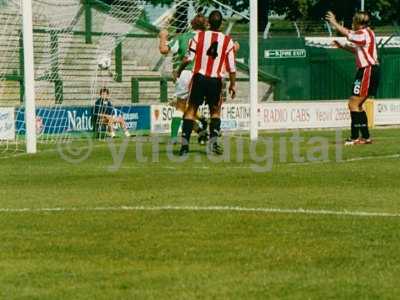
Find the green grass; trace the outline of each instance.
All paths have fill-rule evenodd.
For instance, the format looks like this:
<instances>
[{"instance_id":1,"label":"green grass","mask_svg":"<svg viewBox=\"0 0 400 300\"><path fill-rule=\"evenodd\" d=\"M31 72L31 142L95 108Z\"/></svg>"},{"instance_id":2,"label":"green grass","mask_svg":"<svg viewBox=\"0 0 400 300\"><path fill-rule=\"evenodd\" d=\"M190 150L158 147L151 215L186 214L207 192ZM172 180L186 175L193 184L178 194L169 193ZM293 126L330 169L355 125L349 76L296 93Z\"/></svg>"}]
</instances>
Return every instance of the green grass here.
<instances>
[{"instance_id":1,"label":"green grass","mask_svg":"<svg viewBox=\"0 0 400 300\"><path fill-rule=\"evenodd\" d=\"M202 147L192 144L192 157L182 164L168 161L165 144L160 145L160 151L154 151L149 143L144 143L143 152L148 156L160 153L159 162L140 163L135 159L136 143L130 142L121 166L117 171L110 171L113 161L107 142L95 141L90 157L79 164L71 164L63 160L53 145L43 145L40 154L33 156L24 155L0 159L0 299L215 299L271 298L300 299L368 299L372 298L389 299L397 298L400 293L398 282L400 275L400 217L253 212L249 211L137 210L92 210L96 208L188 206L208 207L213 206L255 208L320 210L400 214L400 190L398 184L400 161L399 129L374 130L375 145L343 148L343 161L335 162L335 131L304 131L300 134L307 141L316 136L329 139L329 162L298 164L289 153L286 158L287 162L280 162L278 154L280 133L264 134L262 138L273 137L274 163L271 172L256 173L251 166L255 163L248 148L248 138L244 139L243 162L236 162L237 138L232 139L231 162L212 163L207 157ZM63 211L17 211L22 209L63 208ZM302 142L301 155L308 153L311 147ZM86 141L76 141L74 146L86 148ZM121 149L122 141L117 139L115 146L117 151ZM258 155L266 151L259 145ZM289 143L287 153L293 150ZM287 140L293 135L285 133Z\"/></svg>"}]
</instances>

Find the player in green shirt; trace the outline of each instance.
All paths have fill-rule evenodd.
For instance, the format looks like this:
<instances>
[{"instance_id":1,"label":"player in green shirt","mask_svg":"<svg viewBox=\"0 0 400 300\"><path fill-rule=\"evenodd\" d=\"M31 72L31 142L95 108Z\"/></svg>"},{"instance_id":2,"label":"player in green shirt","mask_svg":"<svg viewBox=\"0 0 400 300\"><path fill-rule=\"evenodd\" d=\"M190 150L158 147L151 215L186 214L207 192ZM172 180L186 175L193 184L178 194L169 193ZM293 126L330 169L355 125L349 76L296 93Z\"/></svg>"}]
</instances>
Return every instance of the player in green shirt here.
<instances>
[{"instance_id":1,"label":"player in green shirt","mask_svg":"<svg viewBox=\"0 0 400 300\"><path fill-rule=\"evenodd\" d=\"M169 53L170 51L173 55L173 69L176 70L178 69L183 59L187 53L190 40L195 36L195 32L193 31L189 31L191 32L186 32L180 34L170 41L168 43ZM187 66L185 70L192 70L194 63L193 61L192 63Z\"/></svg>"},{"instance_id":2,"label":"player in green shirt","mask_svg":"<svg viewBox=\"0 0 400 300\"><path fill-rule=\"evenodd\" d=\"M204 30L206 29L207 21L203 15L196 15L194 19L191 22L192 31L179 34L172 40L168 41L168 32L164 30L160 32L160 43L159 47L160 53L166 55L172 53L173 55L173 75L176 80L175 95L177 99L176 106L176 111L172 119L171 126L171 139L176 140L178 135L179 129L181 125L184 113L186 109L187 101L189 95L190 85L193 73L192 74L193 64L188 65L178 78L176 77L177 72L176 72L188 51L189 42L195 35L196 31ZM197 131L204 134L204 130L200 129L207 129L207 122L204 118L200 118L199 130ZM204 141L202 134L199 139L200 142Z\"/></svg>"}]
</instances>

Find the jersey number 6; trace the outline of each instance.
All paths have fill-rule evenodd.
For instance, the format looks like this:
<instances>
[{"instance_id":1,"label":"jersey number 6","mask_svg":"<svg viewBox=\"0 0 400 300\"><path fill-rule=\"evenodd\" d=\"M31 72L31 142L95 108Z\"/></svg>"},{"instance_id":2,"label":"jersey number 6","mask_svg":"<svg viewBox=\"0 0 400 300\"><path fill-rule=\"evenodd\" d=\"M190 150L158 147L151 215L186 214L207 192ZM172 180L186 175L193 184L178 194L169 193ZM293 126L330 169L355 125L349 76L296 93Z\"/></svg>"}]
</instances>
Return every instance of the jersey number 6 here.
<instances>
[{"instance_id":1,"label":"jersey number 6","mask_svg":"<svg viewBox=\"0 0 400 300\"><path fill-rule=\"evenodd\" d=\"M361 87L361 83L360 81L356 81L354 84L354 86L353 91L354 95L359 95L360 93Z\"/></svg>"},{"instance_id":2,"label":"jersey number 6","mask_svg":"<svg viewBox=\"0 0 400 300\"><path fill-rule=\"evenodd\" d=\"M213 42L210 47L207 51L207 55L213 58L214 59L216 59L218 56L218 42Z\"/></svg>"}]
</instances>

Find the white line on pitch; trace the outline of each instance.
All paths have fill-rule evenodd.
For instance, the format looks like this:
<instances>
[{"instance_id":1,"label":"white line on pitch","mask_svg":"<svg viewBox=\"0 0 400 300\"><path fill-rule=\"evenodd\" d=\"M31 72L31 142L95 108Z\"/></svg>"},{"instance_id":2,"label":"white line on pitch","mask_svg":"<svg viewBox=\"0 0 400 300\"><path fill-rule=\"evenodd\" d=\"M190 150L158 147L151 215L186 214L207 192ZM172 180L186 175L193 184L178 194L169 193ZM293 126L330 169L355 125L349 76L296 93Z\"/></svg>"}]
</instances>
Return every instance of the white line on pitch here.
<instances>
[{"instance_id":1,"label":"white line on pitch","mask_svg":"<svg viewBox=\"0 0 400 300\"><path fill-rule=\"evenodd\" d=\"M344 162L348 162L364 160L371 160L379 158L391 159L392 158L400 158L400 154L391 154L393 155L377 156L371 156L361 157L351 158L344 160Z\"/></svg>"},{"instance_id":2,"label":"white line on pitch","mask_svg":"<svg viewBox=\"0 0 400 300\"><path fill-rule=\"evenodd\" d=\"M393 159L400 158L400 154L392 154L390 155L373 156L359 157L351 158L337 161L333 160L313 161L300 162L278 163L279 166L285 165L294 166L314 165L323 164L336 163L341 164L367 160L384 159ZM185 169L186 166L179 168L175 166L159 166L152 164L147 164L145 163L140 165L134 166L125 165L120 167L119 169L140 169L148 167L151 168L156 168L168 170L176 170ZM252 169L251 165L258 165L255 163L250 161L245 165L241 165L237 166L227 165L223 162L212 164L215 166L222 166L222 169ZM202 169L206 170L210 169L210 166L198 165L195 164L190 167L190 169ZM98 167L103 169L104 167Z\"/></svg>"},{"instance_id":3,"label":"white line on pitch","mask_svg":"<svg viewBox=\"0 0 400 300\"><path fill-rule=\"evenodd\" d=\"M302 209L304 208L292 209L270 208L250 208L234 206L147 206L120 206L118 207L87 207L80 208L76 207L68 208L57 207L51 208L0 208L0 213L30 213L53 212L91 212L134 211L203 211L222 212L220 211L229 212L246 212L244 213L252 212L256 213L285 214L319 215L349 216L364 217L387 217L400 218L400 213L374 212L340 210L337 211L333 210Z\"/></svg>"},{"instance_id":4,"label":"white line on pitch","mask_svg":"<svg viewBox=\"0 0 400 300\"><path fill-rule=\"evenodd\" d=\"M333 160L313 161L300 162L278 163L280 165L290 165L294 166L322 164L333 163L345 163L361 161L367 160L382 159L391 159L400 158L400 154L390 154L388 155L383 155L360 157L355 157L337 161ZM12 155L6 156L0 156L0 160L5 159L19 157L28 156L32 154L24 153L17 153ZM251 169L250 165L246 166L225 166L225 169ZM119 168L121 169L137 169L146 167L146 165L142 165L140 166L125 166ZM41 153L53 153L58 151L58 149L46 149L41 151ZM191 168L198 169L208 169L210 166L194 166ZM162 166L159 168L165 169L169 169L173 170L178 168L171 166ZM83 150L90 149L86 146L84 147L76 148L76 150ZM95 145L91 148L101 148L105 146L102 144L100 145ZM256 164L250 161L249 164ZM105 165L102 169L107 168Z\"/></svg>"},{"instance_id":5,"label":"white line on pitch","mask_svg":"<svg viewBox=\"0 0 400 300\"><path fill-rule=\"evenodd\" d=\"M302 162L296 162L288 163L288 165L308 165L317 164L336 163L346 163L360 161L368 160L381 159L391 159L400 158L400 154L392 154L388 155L381 155L373 156L357 157L340 160L337 161L333 160L314 161Z\"/></svg>"}]
</instances>

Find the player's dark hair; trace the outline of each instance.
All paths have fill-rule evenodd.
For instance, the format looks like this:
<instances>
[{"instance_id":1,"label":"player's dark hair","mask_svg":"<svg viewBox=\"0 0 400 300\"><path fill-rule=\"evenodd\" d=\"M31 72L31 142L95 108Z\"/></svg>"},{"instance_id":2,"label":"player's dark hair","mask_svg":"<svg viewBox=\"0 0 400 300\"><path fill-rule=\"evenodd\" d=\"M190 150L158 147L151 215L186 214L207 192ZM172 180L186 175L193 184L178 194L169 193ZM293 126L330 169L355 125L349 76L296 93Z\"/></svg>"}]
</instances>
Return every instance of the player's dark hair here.
<instances>
[{"instance_id":1,"label":"player's dark hair","mask_svg":"<svg viewBox=\"0 0 400 300\"><path fill-rule=\"evenodd\" d=\"M215 10L210 13L209 18L210 29L214 31L218 31L222 25L223 17L221 12L217 10Z\"/></svg>"},{"instance_id":2,"label":"player's dark hair","mask_svg":"<svg viewBox=\"0 0 400 300\"><path fill-rule=\"evenodd\" d=\"M194 30L198 30L202 31L206 30L207 25L207 21L203 14L199 14L201 13L197 14L191 22L192 29Z\"/></svg>"},{"instance_id":3,"label":"player's dark hair","mask_svg":"<svg viewBox=\"0 0 400 300\"><path fill-rule=\"evenodd\" d=\"M109 94L110 93L108 88L103 87L103 88L100 89L100 95L104 93Z\"/></svg>"}]
</instances>

